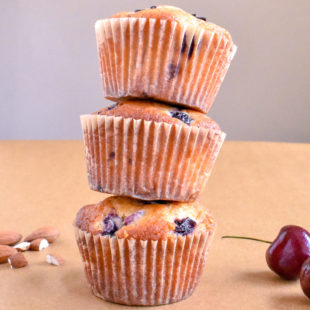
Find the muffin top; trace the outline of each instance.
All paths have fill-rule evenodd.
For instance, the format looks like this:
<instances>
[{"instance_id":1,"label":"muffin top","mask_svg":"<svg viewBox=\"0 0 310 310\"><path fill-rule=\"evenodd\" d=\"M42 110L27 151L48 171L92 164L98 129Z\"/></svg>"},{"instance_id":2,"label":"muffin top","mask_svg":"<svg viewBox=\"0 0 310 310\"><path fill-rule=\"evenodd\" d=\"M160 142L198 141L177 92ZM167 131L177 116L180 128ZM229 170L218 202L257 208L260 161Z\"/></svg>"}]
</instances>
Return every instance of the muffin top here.
<instances>
[{"instance_id":1,"label":"muffin top","mask_svg":"<svg viewBox=\"0 0 310 310\"><path fill-rule=\"evenodd\" d=\"M92 114L112 116L127 118L140 119L148 121L163 122L171 124L183 125L201 127L216 130L220 130L219 125L213 120L203 113L189 109L182 109L178 107L156 102L149 100L128 99L119 101Z\"/></svg>"},{"instance_id":2,"label":"muffin top","mask_svg":"<svg viewBox=\"0 0 310 310\"><path fill-rule=\"evenodd\" d=\"M152 18L157 19L174 21L182 25L186 25L196 27L200 27L205 30L214 32L223 33L227 39L231 40L231 37L228 31L221 27L220 27L213 23L207 21L205 17L200 17L195 14L190 14L179 8L173 6L164 5L152 6L146 9L138 9L133 12L123 12L115 14L110 18L132 17L139 18Z\"/></svg>"},{"instance_id":3,"label":"muffin top","mask_svg":"<svg viewBox=\"0 0 310 310\"><path fill-rule=\"evenodd\" d=\"M197 202L188 203L163 201L144 201L126 197L116 196L111 196L99 203L85 206L80 209L76 217L75 225L80 229L87 232L121 238L132 238L144 240L152 240L165 239L169 236L184 236L208 230L213 230L215 225L214 220L206 210Z\"/></svg>"}]
</instances>

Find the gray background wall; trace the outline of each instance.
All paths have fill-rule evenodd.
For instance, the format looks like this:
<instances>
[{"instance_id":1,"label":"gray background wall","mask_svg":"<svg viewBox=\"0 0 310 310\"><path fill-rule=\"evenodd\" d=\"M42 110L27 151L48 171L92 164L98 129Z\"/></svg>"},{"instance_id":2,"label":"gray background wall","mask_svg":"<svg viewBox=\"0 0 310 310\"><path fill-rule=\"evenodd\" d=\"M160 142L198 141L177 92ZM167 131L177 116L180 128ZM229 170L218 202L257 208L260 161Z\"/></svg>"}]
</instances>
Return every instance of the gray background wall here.
<instances>
[{"instance_id":1,"label":"gray background wall","mask_svg":"<svg viewBox=\"0 0 310 310\"><path fill-rule=\"evenodd\" d=\"M131 10L157 4L152 1L96 0L0 0L0 139L82 139L78 115L94 111L109 103L102 96L94 30L94 22L98 19L107 17L118 11ZM228 134L229 140L262 140L310 142L310 67L309 63L310 47L310 0L185 0L173 1L165 0L164 3L179 6L190 12L198 14L228 29L239 48L210 114Z\"/></svg>"}]
</instances>

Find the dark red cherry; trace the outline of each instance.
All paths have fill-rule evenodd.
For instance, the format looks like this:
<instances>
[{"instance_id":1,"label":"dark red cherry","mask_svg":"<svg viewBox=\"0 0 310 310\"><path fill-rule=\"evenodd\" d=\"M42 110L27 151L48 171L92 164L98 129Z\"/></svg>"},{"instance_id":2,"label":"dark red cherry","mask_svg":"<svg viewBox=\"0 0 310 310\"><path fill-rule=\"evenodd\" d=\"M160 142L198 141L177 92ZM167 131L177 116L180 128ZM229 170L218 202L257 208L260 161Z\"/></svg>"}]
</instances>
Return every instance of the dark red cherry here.
<instances>
[{"instance_id":1,"label":"dark red cherry","mask_svg":"<svg viewBox=\"0 0 310 310\"><path fill-rule=\"evenodd\" d=\"M310 258L308 258L303 264L301 269L300 276L300 281L301 287L305 295L310 299Z\"/></svg>"},{"instance_id":2,"label":"dark red cherry","mask_svg":"<svg viewBox=\"0 0 310 310\"><path fill-rule=\"evenodd\" d=\"M266 252L266 260L269 268L280 276L285 279L292 280L298 278L301 270L301 266L308 257L310 257L310 236L309 232L299 226L289 225L283 227L280 231L276 239L270 245Z\"/></svg>"}]
</instances>

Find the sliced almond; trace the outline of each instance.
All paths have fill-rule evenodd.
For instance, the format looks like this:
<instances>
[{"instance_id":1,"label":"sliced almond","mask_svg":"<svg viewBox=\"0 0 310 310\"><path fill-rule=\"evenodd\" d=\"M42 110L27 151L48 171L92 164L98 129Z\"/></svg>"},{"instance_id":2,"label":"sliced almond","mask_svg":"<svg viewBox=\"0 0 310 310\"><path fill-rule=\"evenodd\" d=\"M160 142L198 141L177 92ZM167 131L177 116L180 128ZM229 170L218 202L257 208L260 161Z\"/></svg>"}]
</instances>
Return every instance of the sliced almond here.
<instances>
[{"instance_id":1,"label":"sliced almond","mask_svg":"<svg viewBox=\"0 0 310 310\"><path fill-rule=\"evenodd\" d=\"M63 265L65 261L64 260L61 256L56 254L51 254L51 253L47 255L46 258L47 263L57 266L59 266Z\"/></svg>"},{"instance_id":2,"label":"sliced almond","mask_svg":"<svg viewBox=\"0 0 310 310\"><path fill-rule=\"evenodd\" d=\"M22 242L17 244L13 247L19 252L24 252L28 250L29 250L30 246L30 242Z\"/></svg>"},{"instance_id":3,"label":"sliced almond","mask_svg":"<svg viewBox=\"0 0 310 310\"><path fill-rule=\"evenodd\" d=\"M32 251L40 251L48 247L49 247L49 242L45 239L35 239L37 240L33 240L30 244L30 248L28 248Z\"/></svg>"},{"instance_id":4,"label":"sliced almond","mask_svg":"<svg viewBox=\"0 0 310 310\"><path fill-rule=\"evenodd\" d=\"M52 226L44 226L34 231L24 239L25 240L23 241L30 242L37 239L46 239L50 243L54 242L59 236L60 234L59 230Z\"/></svg>"},{"instance_id":5,"label":"sliced almond","mask_svg":"<svg viewBox=\"0 0 310 310\"><path fill-rule=\"evenodd\" d=\"M22 239L22 235L18 233L11 231L0 231L0 245L13 245L17 243Z\"/></svg>"},{"instance_id":6,"label":"sliced almond","mask_svg":"<svg viewBox=\"0 0 310 310\"><path fill-rule=\"evenodd\" d=\"M8 262L8 258L12 255L17 253L17 250L15 248L5 245L0 245L0 263L6 263Z\"/></svg>"},{"instance_id":7,"label":"sliced almond","mask_svg":"<svg viewBox=\"0 0 310 310\"><path fill-rule=\"evenodd\" d=\"M22 253L17 253L12 255L8 258L8 262L10 265L11 269L15 269L24 267L28 265L28 262L25 257Z\"/></svg>"}]
</instances>

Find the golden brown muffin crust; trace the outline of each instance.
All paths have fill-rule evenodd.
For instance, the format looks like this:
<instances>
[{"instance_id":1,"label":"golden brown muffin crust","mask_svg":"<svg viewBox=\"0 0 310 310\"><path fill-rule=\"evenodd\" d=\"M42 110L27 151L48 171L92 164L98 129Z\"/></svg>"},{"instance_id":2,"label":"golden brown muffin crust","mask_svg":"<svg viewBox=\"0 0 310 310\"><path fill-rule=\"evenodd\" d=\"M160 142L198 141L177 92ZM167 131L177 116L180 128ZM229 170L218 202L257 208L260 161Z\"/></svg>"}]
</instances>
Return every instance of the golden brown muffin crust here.
<instances>
[{"instance_id":1,"label":"golden brown muffin crust","mask_svg":"<svg viewBox=\"0 0 310 310\"><path fill-rule=\"evenodd\" d=\"M163 5L153 6L149 8L133 11L135 12L122 12L112 15L111 18L135 17L136 18L150 18L166 20L175 21L181 24L186 24L200 27L208 31L212 31L224 34L227 39L231 39L229 32L223 28L216 25L216 24L203 20L206 18L202 17L200 18L188 13L181 9L173 6Z\"/></svg>"},{"instance_id":2,"label":"golden brown muffin crust","mask_svg":"<svg viewBox=\"0 0 310 310\"><path fill-rule=\"evenodd\" d=\"M148 100L127 99L129 100L123 100L102 109L92 114L112 116L119 116L125 118L142 119L148 121L163 122L171 124L195 126L196 127L201 127L216 130L220 130L219 125L213 120L206 115L204 113L189 109L184 109L161 103Z\"/></svg>"},{"instance_id":3,"label":"golden brown muffin crust","mask_svg":"<svg viewBox=\"0 0 310 310\"><path fill-rule=\"evenodd\" d=\"M132 238L146 240L156 240L178 235L175 231L177 226L176 219L181 221L187 218L194 221L196 226L191 233L213 229L215 224L213 219L207 211L197 202L190 203L174 202L153 202L151 203L126 197L116 196L111 196L103 201L93 205L87 205L80 209L76 217L75 225L81 230L95 234L103 234L105 227L103 222L106 217L112 214L122 220L123 225L116 232L112 234L120 238ZM129 221L129 217L133 218L132 222Z\"/></svg>"}]
</instances>

